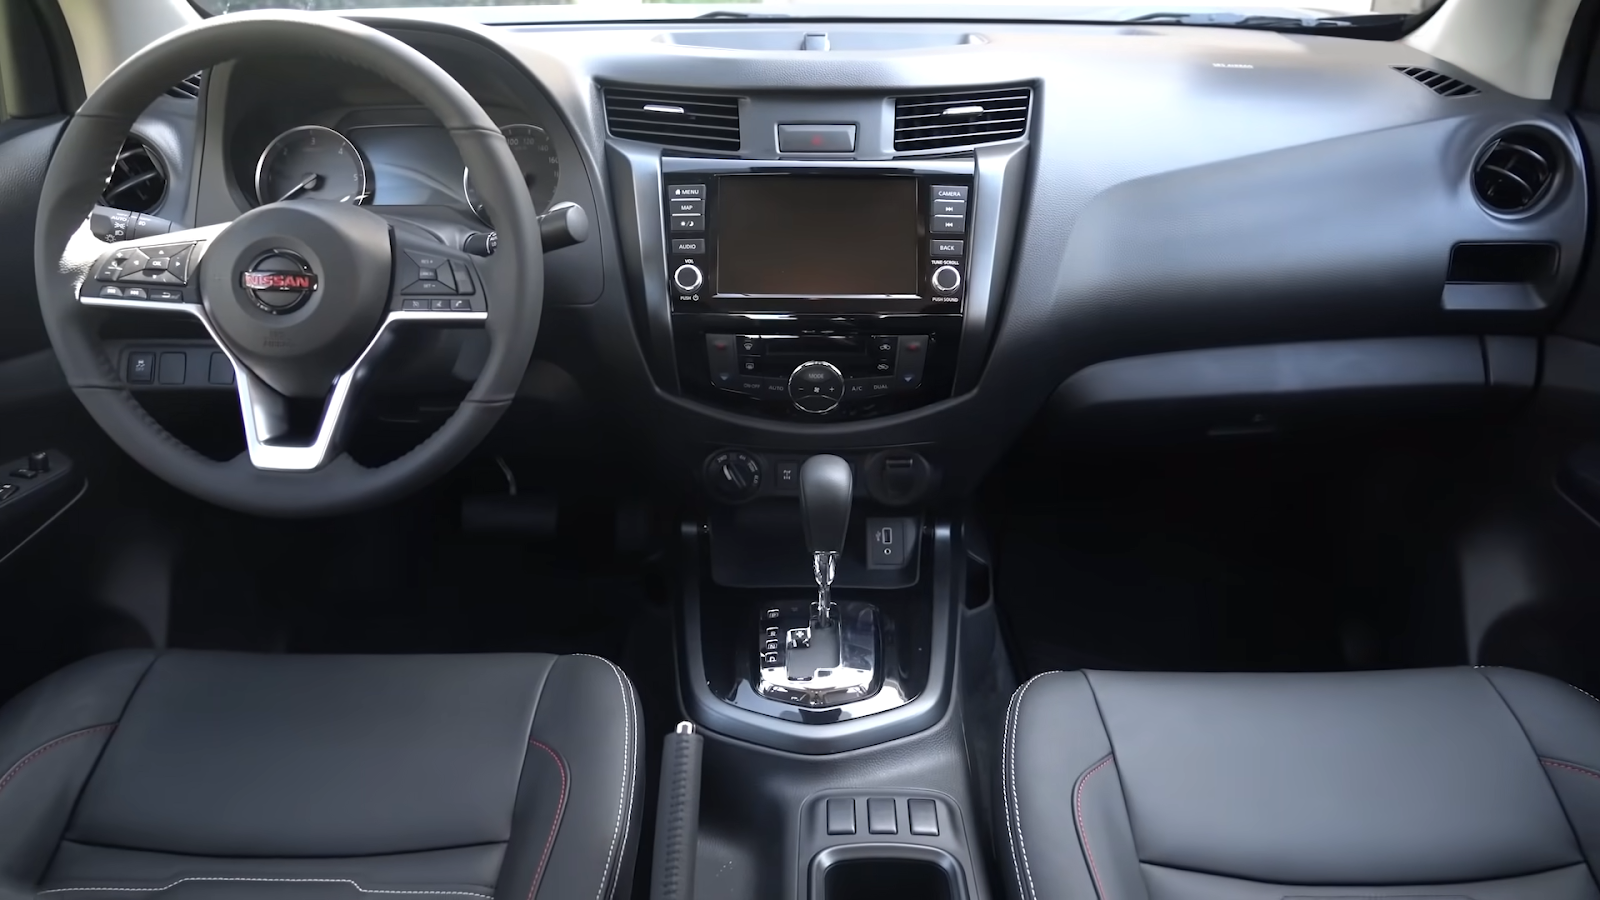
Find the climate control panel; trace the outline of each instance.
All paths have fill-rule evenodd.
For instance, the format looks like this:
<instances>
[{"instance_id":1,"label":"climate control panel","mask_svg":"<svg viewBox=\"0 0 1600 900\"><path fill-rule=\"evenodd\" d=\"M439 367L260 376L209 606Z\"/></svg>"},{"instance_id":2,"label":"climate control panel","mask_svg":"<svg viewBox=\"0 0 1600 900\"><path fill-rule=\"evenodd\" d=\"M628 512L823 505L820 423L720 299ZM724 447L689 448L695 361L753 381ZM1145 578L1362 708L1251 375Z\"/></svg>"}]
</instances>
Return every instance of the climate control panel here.
<instances>
[{"instance_id":1,"label":"climate control panel","mask_svg":"<svg viewBox=\"0 0 1600 900\"><path fill-rule=\"evenodd\" d=\"M844 405L858 404L916 391L923 386L932 340L931 335L759 334L710 333L705 336L707 368L704 378L714 388L764 400L788 402L796 411L812 414L829 414Z\"/></svg>"}]
</instances>

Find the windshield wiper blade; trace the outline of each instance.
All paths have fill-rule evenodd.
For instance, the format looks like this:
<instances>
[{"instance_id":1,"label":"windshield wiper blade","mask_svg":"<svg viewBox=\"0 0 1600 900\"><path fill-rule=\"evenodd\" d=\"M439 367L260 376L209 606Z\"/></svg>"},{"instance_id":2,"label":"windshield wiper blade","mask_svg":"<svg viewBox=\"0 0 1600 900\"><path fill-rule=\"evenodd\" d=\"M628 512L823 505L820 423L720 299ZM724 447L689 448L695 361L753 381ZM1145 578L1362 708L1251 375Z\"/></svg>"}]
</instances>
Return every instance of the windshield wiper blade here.
<instances>
[{"instance_id":1,"label":"windshield wiper blade","mask_svg":"<svg viewBox=\"0 0 1600 900\"><path fill-rule=\"evenodd\" d=\"M1404 23L1409 17L1402 14L1381 14L1317 17L1299 17L1229 13L1208 13L1154 12L1128 18L1121 21L1154 24L1173 24L1265 29L1263 30L1297 30L1312 31L1393 26Z\"/></svg>"},{"instance_id":2,"label":"windshield wiper blade","mask_svg":"<svg viewBox=\"0 0 1600 900\"><path fill-rule=\"evenodd\" d=\"M728 10L716 10L692 16L695 19L735 19L739 20L752 19L783 19L793 17L786 13L763 13Z\"/></svg>"}]
</instances>

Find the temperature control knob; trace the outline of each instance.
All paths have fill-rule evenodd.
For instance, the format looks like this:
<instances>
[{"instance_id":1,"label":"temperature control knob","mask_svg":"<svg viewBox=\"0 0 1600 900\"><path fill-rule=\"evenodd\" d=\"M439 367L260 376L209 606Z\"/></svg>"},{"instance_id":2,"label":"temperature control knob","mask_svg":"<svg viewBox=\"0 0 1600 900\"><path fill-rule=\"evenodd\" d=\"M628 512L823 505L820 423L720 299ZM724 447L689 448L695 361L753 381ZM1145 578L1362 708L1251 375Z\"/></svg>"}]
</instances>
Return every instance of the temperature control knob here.
<instances>
[{"instance_id":1,"label":"temperature control knob","mask_svg":"<svg viewBox=\"0 0 1600 900\"><path fill-rule=\"evenodd\" d=\"M809 361L798 366L791 374L788 386L789 395L796 408L811 413L826 413L838 406L845 387L844 377L838 368L825 361Z\"/></svg>"},{"instance_id":2,"label":"temperature control knob","mask_svg":"<svg viewBox=\"0 0 1600 900\"><path fill-rule=\"evenodd\" d=\"M685 263L677 268L673 275L673 284L680 292L691 293L698 290L703 285L703 273L698 267L691 263Z\"/></svg>"},{"instance_id":3,"label":"temperature control knob","mask_svg":"<svg viewBox=\"0 0 1600 900\"><path fill-rule=\"evenodd\" d=\"M943 265L935 269L931 278L934 288L942 293L952 294L961 286L961 276L959 271L955 266Z\"/></svg>"}]
</instances>

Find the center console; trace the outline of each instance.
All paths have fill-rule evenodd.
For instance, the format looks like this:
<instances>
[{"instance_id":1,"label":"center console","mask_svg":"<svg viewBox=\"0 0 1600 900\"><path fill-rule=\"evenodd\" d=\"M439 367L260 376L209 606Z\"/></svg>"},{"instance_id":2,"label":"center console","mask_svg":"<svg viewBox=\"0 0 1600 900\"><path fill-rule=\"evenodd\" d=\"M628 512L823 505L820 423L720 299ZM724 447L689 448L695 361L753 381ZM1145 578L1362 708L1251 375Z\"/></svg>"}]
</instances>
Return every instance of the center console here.
<instances>
[{"instance_id":1,"label":"center console","mask_svg":"<svg viewBox=\"0 0 1600 900\"><path fill-rule=\"evenodd\" d=\"M667 158L662 160L665 253L678 380L687 394L761 417L803 419L868 417L916 407L952 395L966 294L974 173L972 160L937 160L905 166L871 163L785 163Z\"/></svg>"}]
</instances>

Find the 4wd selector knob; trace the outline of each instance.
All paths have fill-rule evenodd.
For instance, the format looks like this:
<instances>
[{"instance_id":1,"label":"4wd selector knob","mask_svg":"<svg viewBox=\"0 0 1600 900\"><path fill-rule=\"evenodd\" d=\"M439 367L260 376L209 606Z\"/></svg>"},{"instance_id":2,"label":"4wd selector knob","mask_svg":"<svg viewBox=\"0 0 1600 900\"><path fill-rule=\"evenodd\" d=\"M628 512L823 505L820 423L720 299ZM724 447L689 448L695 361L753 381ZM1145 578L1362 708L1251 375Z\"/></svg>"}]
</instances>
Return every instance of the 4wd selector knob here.
<instances>
[{"instance_id":1,"label":"4wd selector knob","mask_svg":"<svg viewBox=\"0 0 1600 900\"><path fill-rule=\"evenodd\" d=\"M698 290L703 284L703 272L692 263L685 263L675 270L672 278L674 286L683 293L691 293Z\"/></svg>"},{"instance_id":2,"label":"4wd selector knob","mask_svg":"<svg viewBox=\"0 0 1600 900\"><path fill-rule=\"evenodd\" d=\"M845 386L844 377L838 368L825 361L808 361L794 369L789 379L788 388L789 395L796 408L811 413L826 413L838 406Z\"/></svg>"},{"instance_id":3,"label":"4wd selector knob","mask_svg":"<svg viewBox=\"0 0 1600 900\"><path fill-rule=\"evenodd\" d=\"M932 284L940 293L952 294L961 286L961 276L959 270L953 266L943 265L935 269L931 277Z\"/></svg>"}]
</instances>

